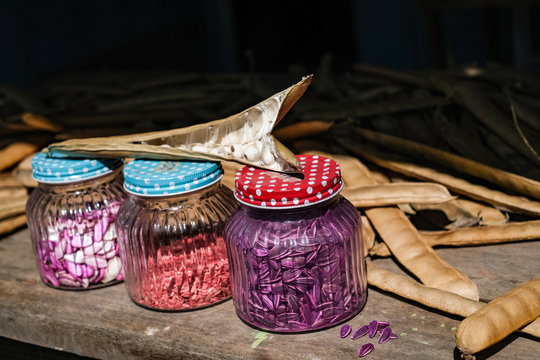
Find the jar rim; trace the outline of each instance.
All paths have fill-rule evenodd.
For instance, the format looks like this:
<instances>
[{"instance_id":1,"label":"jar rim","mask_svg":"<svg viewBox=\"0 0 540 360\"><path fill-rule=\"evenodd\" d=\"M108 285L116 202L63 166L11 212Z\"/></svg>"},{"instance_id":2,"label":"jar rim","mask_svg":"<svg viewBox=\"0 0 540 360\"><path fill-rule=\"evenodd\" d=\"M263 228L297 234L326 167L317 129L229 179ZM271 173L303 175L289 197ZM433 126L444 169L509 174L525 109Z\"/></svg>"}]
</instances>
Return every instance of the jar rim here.
<instances>
[{"instance_id":1,"label":"jar rim","mask_svg":"<svg viewBox=\"0 0 540 360\"><path fill-rule=\"evenodd\" d=\"M122 167L118 167L120 168L111 169L89 177L69 180L63 181L47 181L39 180L32 176L32 177L37 183L49 186L53 186L58 185L58 186L83 184L91 180L94 180L106 177L117 172L121 171Z\"/></svg>"},{"instance_id":2,"label":"jar rim","mask_svg":"<svg viewBox=\"0 0 540 360\"><path fill-rule=\"evenodd\" d=\"M223 171L221 174L215 178L212 182L205 184L204 186L188 190L180 190L176 192L169 193L167 192L160 194L152 194L150 193L146 194L142 194L131 190L126 187L126 183L124 181L123 187L126 192L132 195L143 198L161 198L165 197L183 195L187 195L192 194L199 191L204 190L216 184L221 180L223 176Z\"/></svg>"}]
</instances>

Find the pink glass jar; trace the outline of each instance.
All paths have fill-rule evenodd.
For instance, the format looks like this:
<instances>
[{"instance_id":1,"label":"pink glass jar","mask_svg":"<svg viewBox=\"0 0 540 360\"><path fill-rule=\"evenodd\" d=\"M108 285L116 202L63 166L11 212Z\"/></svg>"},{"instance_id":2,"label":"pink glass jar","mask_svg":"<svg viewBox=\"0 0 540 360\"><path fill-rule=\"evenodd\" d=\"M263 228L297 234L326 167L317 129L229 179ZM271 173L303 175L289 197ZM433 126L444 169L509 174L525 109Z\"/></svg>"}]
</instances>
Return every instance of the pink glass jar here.
<instances>
[{"instance_id":1,"label":"pink glass jar","mask_svg":"<svg viewBox=\"0 0 540 360\"><path fill-rule=\"evenodd\" d=\"M298 157L304 169L303 178L246 167L237 174L235 195L242 205L233 213L226 227L225 234L231 269L231 280L233 301L238 316L247 323L259 328L279 332L301 332L326 328L353 317L363 308L367 295L367 281L360 221L356 208L339 194L342 184L338 165L329 159L307 155Z\"/></svg>"},{"instance_id":2,"label":"pink glass jar","mask_svg":"<svg viewBox=\"0 0 540 360\"><path fill-rule=\"evenodd\" d=\"M97 159L52 158L40 152L32 160L33 176L38 182L27 203L26 210L28 226L41 279L46 285L56 288L72 290L90 289L118 283L124 279L116 238L115 220L117 212L126 197L122 187L121 160Z\"/></svg>"},{"instance_id":3,"label":"pink glass jar","mask_svg":"<svg viewBox=\"0 0 540 360\"><path fill-rule=\"evenodd\" d=\"M219 163L206 162L135 160L126 165L124 171L125 179L124 186L129 195L119 211L116 223L118 232L121 255L125 272L125 283L129 295L136 304L152 309L172 311L187 310L208 306L230 298L230 287L229 268L223 234L226 221L237 205L231 191L220 183L223 172Z\"/></svg>"}]
</instances>

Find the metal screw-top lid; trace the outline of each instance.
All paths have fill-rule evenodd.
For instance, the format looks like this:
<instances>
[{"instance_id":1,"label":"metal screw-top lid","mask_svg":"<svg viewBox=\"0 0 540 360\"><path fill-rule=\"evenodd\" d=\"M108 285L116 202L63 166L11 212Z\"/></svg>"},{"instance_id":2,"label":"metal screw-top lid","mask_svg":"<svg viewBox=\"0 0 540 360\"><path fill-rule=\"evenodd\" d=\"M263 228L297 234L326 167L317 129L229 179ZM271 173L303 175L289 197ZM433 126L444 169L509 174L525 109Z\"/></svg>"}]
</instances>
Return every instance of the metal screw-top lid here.
<instances>
[{"instance_id":1,"label":"metal screw-top lid","mask_svg":"<svg viewBox=\"0 0 540 360\"><path fill-rule=\"evenodd\" d=\"M249 167L242 168L235 176L235 196L238 201L246 205L263 208L290 208L307 206L324 201L338 194L343 186L339 164L332 160L318 155L297 155L303 170L302 177L270 171L264 169Z\"/></svg>"},{"instance_id":2,"label":"metal screw-top lid","mask_svg":"<svg viewBox=\"0 0 540 360\"><path fill-rule=\"evenodd\" d=\"M173 161L137 160L133 160L124 167L124 186L125 190L136 195L147 196L165 196L185 193L201 189L211 185L220 180L223 175L223 171L220 164L215 162Z\"/></svg>"},{"instance_id":3,"label":"metal screw-top lid","mask_svg":"<svg viewBox=\"0 0 540 360\"><path fill-rule=\"evenodd\" d=\"M32 166L33 178L40 183L58 184L76 182L90 179L102 176L109 173L122 166L123 161L119 159L104 159L82 158L73 158L54 154L53 158L42 151L33 157L31 161Z\"/></svg>"}]
</instances>

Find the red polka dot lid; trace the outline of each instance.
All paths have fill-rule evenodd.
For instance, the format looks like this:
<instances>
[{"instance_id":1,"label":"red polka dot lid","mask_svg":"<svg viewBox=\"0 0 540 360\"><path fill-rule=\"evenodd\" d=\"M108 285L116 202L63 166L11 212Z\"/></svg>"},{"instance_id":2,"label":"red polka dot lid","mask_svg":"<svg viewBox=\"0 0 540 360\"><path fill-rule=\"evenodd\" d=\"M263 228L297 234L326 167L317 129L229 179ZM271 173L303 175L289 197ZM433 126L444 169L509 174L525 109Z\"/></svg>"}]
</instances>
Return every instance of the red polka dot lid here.
<instances>
[{"instance_id":1,"label":"red polka dot lid","mask_svg":"<svg viewBox=\"0 0 540 360\"><path fill-rule=\"evenodd\" d=\"M235 176L235 198L242 203L250 206L268 208L287 208L305 206L324 201L338 194L343 185L339 164L332 160L318 155L296 155L303 168L303 177L280 173L252 167L244 167Z\"/></svg>"}]
</instances>

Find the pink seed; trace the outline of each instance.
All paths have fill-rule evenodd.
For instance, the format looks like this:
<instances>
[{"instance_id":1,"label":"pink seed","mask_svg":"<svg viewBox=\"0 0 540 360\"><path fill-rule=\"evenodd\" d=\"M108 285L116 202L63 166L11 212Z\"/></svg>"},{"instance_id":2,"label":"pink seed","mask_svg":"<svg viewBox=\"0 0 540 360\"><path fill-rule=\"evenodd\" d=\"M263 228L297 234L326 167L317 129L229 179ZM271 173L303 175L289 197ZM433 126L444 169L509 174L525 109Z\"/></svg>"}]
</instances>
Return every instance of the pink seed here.
<instances>
[{"instance_id":1,"label":"pink seed","mask_svg":"<svg viewBox=\"0 0 540 360\"><path fill-rule=\"evenodd\" d=\"M368 327L368 332L369 338L373 338L377 332L378 324L378 322L374 320L375 321L370 322L369 326Z\"/></svg>"},{"instance_id":2,"label":"pink seed","mask_svg":"<svg viewBox=\"0 0 540 360\"><path fill-rule=\"evenodd\" d=\"M374 345L372 343L368 343L361 346L358 351L358 355L359 357L363 357L367 355L374 349Z\"/></svg>"},{"instance_id":3,"label":"pink seed","mask_svg":"<svg viewBox=\"0 0 540 360\"><path fill-rule=\"evenodd\" d=\"M392 335L392 330L390 327L386 327L382 332L377 342L381 344L387 342L390 338L391 333Z\"/></svg>"},{"instance_id":4,"label":"pink seed","mask_svg":"<svg viewBox=\"0 0 540 360\"><path fill-rule=\"evenodd\" d=\"M347 324L341 327L340 334L341 338L344 338L348 336L352 329L351 325Z\"/></svg>"},{"instance_id":5,"label":"pink seed","mask_svg":"<svg viewBox=\"0 0 540 360\"><path fill-rule=\"evenodd\" d=\"M389 326L389 322L385 321L377 321L378 325L378 330L381 330Z\"/></svg>"},{"instance_id":6,"label":"pink seed","mask_svg":"<svg viewBox=\"0 0 540 360\"><path fill-rule=\"evenodd\" d=\"M353 340L357 339L361 337L362 337L368 333L368 326L363 326L358 328L352 333L351 338Z\"/></svg>"}]
</instances>

